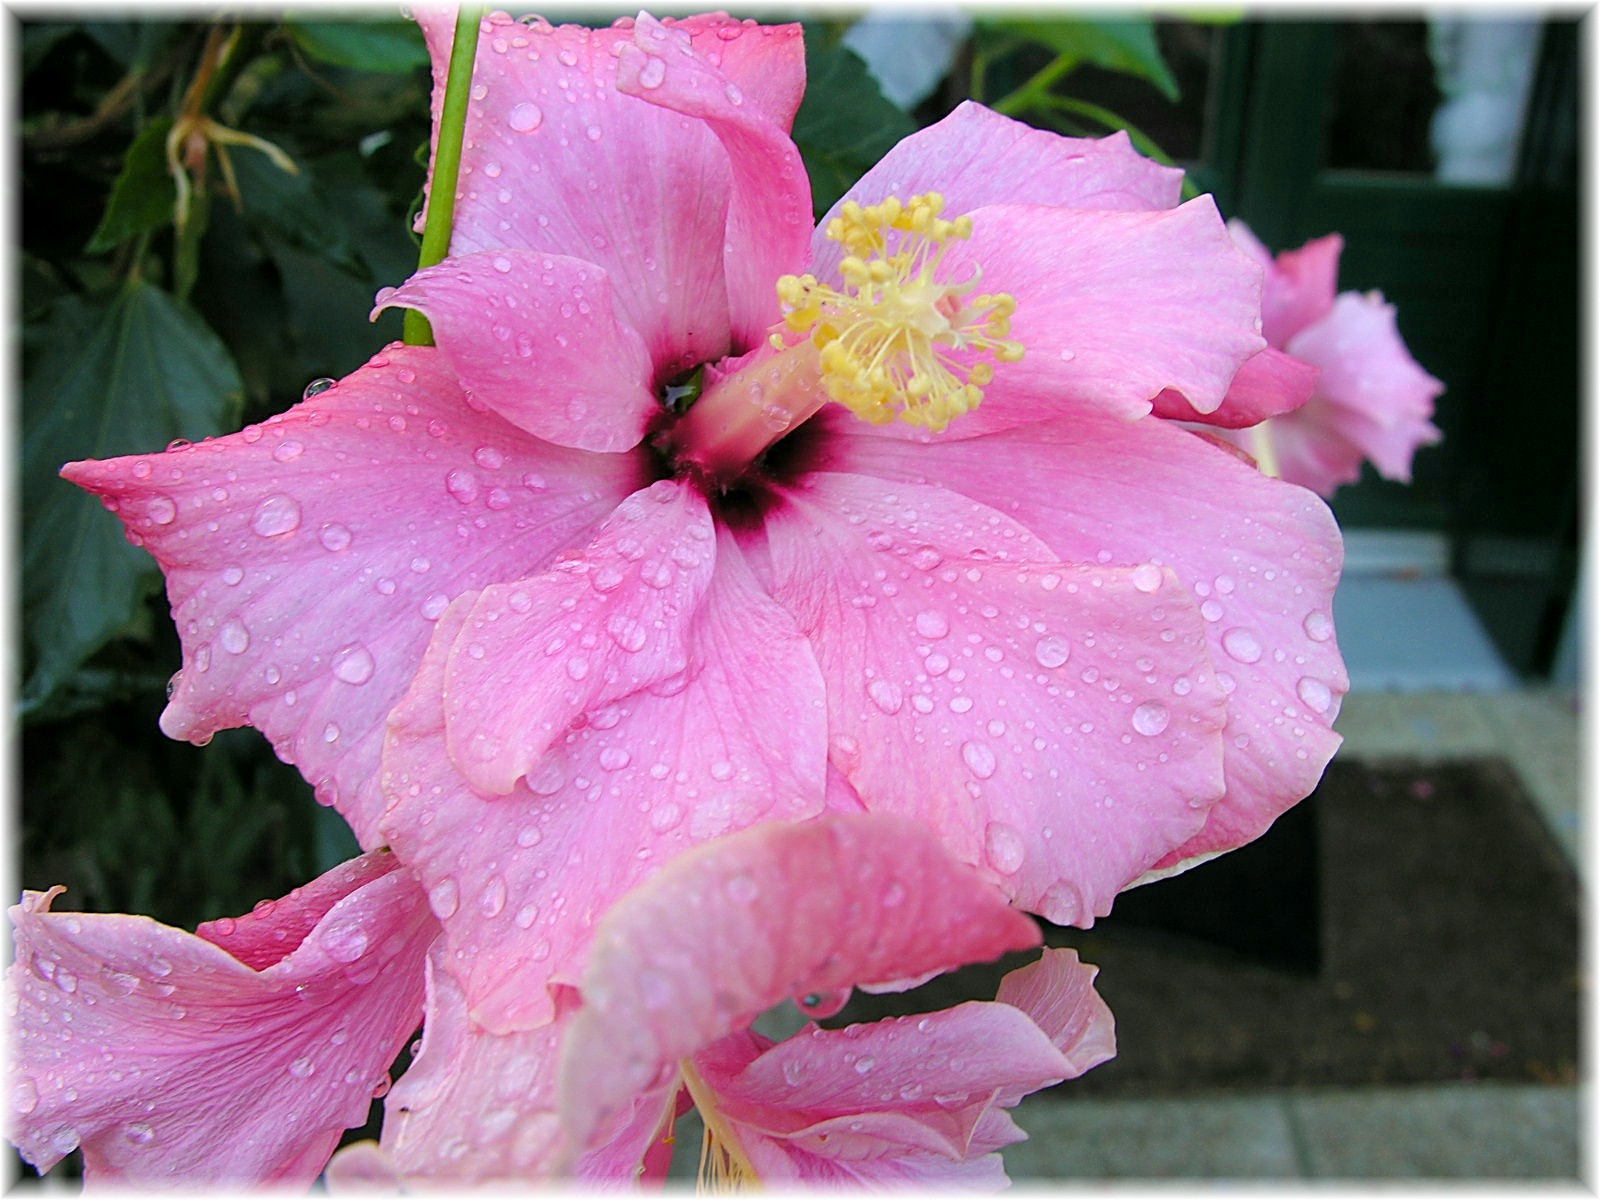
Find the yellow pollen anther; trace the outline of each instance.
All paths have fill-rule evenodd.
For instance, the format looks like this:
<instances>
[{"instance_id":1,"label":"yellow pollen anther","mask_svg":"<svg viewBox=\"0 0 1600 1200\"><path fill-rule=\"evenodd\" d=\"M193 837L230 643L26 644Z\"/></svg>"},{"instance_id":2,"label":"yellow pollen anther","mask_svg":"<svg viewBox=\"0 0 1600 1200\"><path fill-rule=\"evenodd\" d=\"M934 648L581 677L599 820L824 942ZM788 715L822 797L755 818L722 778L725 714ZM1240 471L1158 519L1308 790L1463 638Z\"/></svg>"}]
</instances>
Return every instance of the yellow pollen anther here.
<instances>
[{"instance_id":1,"label":"yellow pollen anther","mask_svg":"<svg viewBox=\"0 0 1600 1200\"><path fill-rule=\"evenodd\" d=\"M844 204L824 232L847 252L838 267L843 291L821 283L812 275L781 277L776 286L789 330L807 334L818 350L827 395L870 422L885 423L897 419L938 431L982 401L982 389L994 379L994 363L1016 362L1024 356L1022 344L1008 338L1016 300L1006 293L972 295L982 273L976 266L965 283L942 283L936 276L949 243L971 238L971 217L943 218L944 197L927 192L903 203L893 195L876 205ZM786 345L781 334L773 334L774 346Z\"/></svg>"}]
</instances>

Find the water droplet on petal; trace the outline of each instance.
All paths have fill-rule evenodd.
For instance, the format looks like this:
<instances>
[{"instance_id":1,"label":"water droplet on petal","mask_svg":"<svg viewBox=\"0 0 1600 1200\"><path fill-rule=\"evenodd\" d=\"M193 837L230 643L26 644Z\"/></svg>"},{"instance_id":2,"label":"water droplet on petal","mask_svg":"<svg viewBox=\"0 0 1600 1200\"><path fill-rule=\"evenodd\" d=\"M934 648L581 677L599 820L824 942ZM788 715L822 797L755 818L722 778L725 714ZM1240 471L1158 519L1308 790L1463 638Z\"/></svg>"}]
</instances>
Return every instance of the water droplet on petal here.
<instances>
[{"instance_id":1,"label":"water droplet on petal","mask_svg":"<svg viewBox=\"0 0 1600 1200\"><path fill-rule=\"evenodd\" d=\"M494 875L490 878L480 899L480 908L484 916L491 919L497 916L504 910L508 896L508 886L506 881L501 875Z\"/></svg>"},{"instance_id":2,"label":"water droplet on petal","mask_svg":"<svg viewBox=\"0 0 1600 1200\"><path fill-rule=\"evenodd\" d=\"M165 526L172 523L176 517L177 509L175 502L168 496L158 494L150 497L146 503L146 514L151 522L157 525Z\"/></svg>"},{"instance_id":3,"label":"water droplet on petal","mask_svg":"<svg viewBox=\"0 0 1600 1200\"><path fill-rule=\"evenodd\" d=\"M985 831L985 846L986 856L991 866L999 873L1009 875L1020 869L1025 856L1025 844L1019 831L1005 822L990 822Z\"/></svg>"},{"instance_id":4,"label":"water droplet on petal","mask_svg":"<svg viewBox=\"0 0 1600 1200\"><path fill-rule=\"evenodd\" d=\"M1057 634L1051 634L1040 638L1035 647L1035 658L1040 665L1049 668L1061 667L1070 657L1070 644L1064 636Z\"/></svg>"},{"instance_id":5,"label":"water droplet on petal","mask_svg":"<svg viewBox=\"0 0 1600 1200\"><path fill-rule=\"evenodd\" d=\"M1160 567L1147 563L1136 567L1132 573L1132 582L1135 588L1141 592L1149 594L1158 591L1161 585L1163 576Z\"/></svg>"},{"instance_id":6,"label":"water droplet on petal","mask_svg":"<svg viewBox=\"0 0 1600 1200\"><path fill-rule=\"evenodd\" d=\"M947 636L949 632L949 622L943 614L935 610L926 610L917 614L914 622L917 633L924 638L937 639Z\"/></svg>"},{"instance_id":7,"label":"water droplet on petal","mask_svg":"<svg viewBox=\"0 0 1600 1200\"><path fill-rule=\"evenodd\" d=\"M1333 624L1327 613L1320 611L1313 611L1306 616L1303 623L1303 627L1307 636L1313 641L1322 642L1329 640L1333 633Z\"/></svg>"},{"instance_id":8,"label":"water droplet on petal","mask_svg":"<svg viewBox=\"0 0 1600 1200\"><path fill-rule=\"evenodd\" d=\"M324 548L331 552L339 552L349 547L353 535L347 526L336 522L324 524L319 534L319 538Z\"/></svg>"},{"instance_id":9,"label":"water droplet on petal","mask_svg":"<svg viewBox=\"0 0 1600 1200\"><path fill-rule=\"evenodd\" d=\"M333 387L337 383L334 379L326 377L320 377L309 382L302 391L302 400L307 400Z\"/></svg>"},{"instance_id":10,"label":"water droplet on petal","mask_svg":"<svg viewBox=\"0 0 1600 1200\"><path fill-rule=\"evenodd\" d=\"M33 1080L26 1076L21 1076L13 1083L12 1102L14 1111L23 1115L33 1112L38 1107L39 1097L37 1086Z\"/></svg>"},{"instance_id":11,"label":"water droplet on petal","mask_svg":"<svg viewBox=\"0 0 1600 1200\"><path fill-rule=\"evenodd\" d=\"M664 80L666 72L666 64L664 60L652 55L647 57L638 74L638 81L640 86L645 89L652 90L660 87Z\"/></svg>"},{"instance_id":12,"label":"water droplet on petal","mask_svg":"<svg viewBox=\"0 0 1600 1200\"><path fill-rule=\"evenodd\" d=\"M256 534L263 537L281 536L295 531L299 526L301 518L301 505L293 497L283 494L276 494L261 500L252 518L251 527Z\"/></svg>"},{"instance_id":13,"label":"water droplet on petal","mask_svg":"<svg viewBox=\"0 0 1600 1200\"><path fill-rule=\"evenodd\" d=\"M459 900L458 886L452 878L445 878L434 885L428 892L428 899L430 907L436 916L442 920L449 919L457 911Z\"/></svg>"},{"instance_id":14,"label":"water droplet on petal","mask_svg":"<svg viewBox=\"0 0 1600 1200\"><path fill-rule=\"evenodd\" d=\"M1222 639L1223 647L1230 657L1243 664L1251 664L1259 661L1263 653L1262 645L1254 633L1244 627L1235 627L1225 632Z\"/></svg>"},{"instance_id":15,"label":"water droplet on petal","mask_svg":"<svg viewBox=\"0 0 1600 1200\"><path fill-rule=\"evenodd\" d=\"M372 655L363 645L352 645L340 650L334 657L332 667L334 675L343 682L355 685L365 684L372 676L375 669L375 663Z\"/></svg>"},{"instance_id":16,"label":"water droplet on petal","mask_svg":"<svg viewBox=\"0 0 1600 1200\"><path fill-rule=\"evenodd\" d=\"M290 1074L297 1078L303 1079L311 1076L315 1070L315 1065L308 1056L301 1056L292 1062L288 1069Z\"/></svg>"},{"instance_id":17,"label":"water droplet on petal","mask_svg":"<svg viewBox=\"0 0 1600 1200\"><path fill-rule=\"evenodd\" d=\"M237 655L246 651L250 644L250 634L248 628L241 622L235 619L225 623L219 632L218 642L226 652Z\"/></svg>"},{"instance_id":18,"label":"water droplet on petal","mask_svg":"<svg viewBox=\"0 0 1600 1200\"><path fill-rule=\"evenodd\" d=\"M834 1016L843 1009L850 999L852 988L846 987L841 989L812 992L796 997L795 1003L807 1015L815 1020L822 1020Z\"/></svg>"},{"instance_id":19,"label":"water droplet on petal","mask_svg":"<svg viewBox=\"0 0 1600 1200\"><path fill-rule=\"evenodd\" d=\"M1301 700L1313 711L1319 714L1326 713L1332 702L1332 692L1327 684L1313 677L1303 677L1298 682L1296 691Z\"/></svg>"},{"instance_id":20,"label":"water droplet on petal","mask_svg":"<svg viewBox=\"0 0 1600 1200\"><path fill-rule=\"evenodd\" d=\"M961 751L962 758L969 771L978 779L987 779L993 776L997 768L996 758L992 750L985 743L974 741L967 741L962 744Z\"/></svg>"},{"instance_id":21,"label":"water droplet on petal","mask_svg":"<svg viewBox=\"0 0 1600 1200\"><path fill-rule=\"evenodd\" d=\"M522 133L532 132L538 128L542 122L543 116L542 112L534 103L522 102L514 106L508 114L507 122L512 130Z\"/></svg>"},{"instance_id":22,"label":"water droplet on petal","mask_svg":"<svg viewBox=\"0 0 1600 1200\"><path fill-rule=\"evenodd\" d=\"M123 1135L128 1142L135 1145L146 1145L153 1141L155 1136L152 1127L146 1123L136 1122L124 1126Z\"/></svg>"},{"instance_id":23,"label":"water droplet on petal","mask_svg":"<svg viewBox=\"0 0 1600 1200\"><path fill-rule=\"evenodd\" d=\"M1137 732L1145 736L1157 736L1166 729L1170 720L1170 713L1166 706L1159 702L1151 701L1139 705L1133 712L1132 723Z\"/></svg>"},{"instance_id":24,"label":"water droplet on petal","mask_svg":"<svg viewBox=\"0 0 1600 1200\"><path fill-rule=\"evenodd\" d=\"M286 439L278 444L272 451L272 458L279 463L286 463L294 460L303 454L305 447L303 443L293 439Z\"/></svg>"},{"instance_id":25,"label":"water droplet on petal","mask_svg":"<svg viewBox=\"0 0 1600 1200\"><path fill-rule=\"evenodd\" d=\"M867 687L868 695L876 706L885 714L893 715L899 712L903 706L904 699L902 689L887 680L879 678L871 681Z\"/></svg>"}]
</instances>

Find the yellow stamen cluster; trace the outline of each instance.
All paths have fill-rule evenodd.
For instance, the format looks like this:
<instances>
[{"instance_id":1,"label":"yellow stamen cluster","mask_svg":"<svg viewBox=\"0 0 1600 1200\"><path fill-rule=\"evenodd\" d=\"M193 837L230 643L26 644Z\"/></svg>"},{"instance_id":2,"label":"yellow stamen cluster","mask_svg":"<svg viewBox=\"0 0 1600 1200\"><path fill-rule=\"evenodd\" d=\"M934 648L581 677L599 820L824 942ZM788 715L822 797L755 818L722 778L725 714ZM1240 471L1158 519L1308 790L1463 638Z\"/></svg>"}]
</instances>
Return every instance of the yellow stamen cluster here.
<instances>
[{"instance_id":1,"label":"yellow stamen cluster","mask_svg":"<svg viewBox=\"0 0 1600 1200\"><path fill-rule=\"evenodd\" d=\"M843 291L821 283L812 275L782 277L776 286L790 330L809 334L819 353L824 385L830 397L870 422L883 423L898 419L936 431L976 406L994 375L994 362L1016 362L1024 355L1021 343L1007 338L1016 300L1006 293L972 295L982 274L976 266L967 282L941 283L936 274L950 242L971 238L972 218L943 219L944 197L928 192L903 203L892 195L876 206L847 202L824 232L848 252L839 267ZM774 346L784 346L782 334L773 335Z\"/></svg>"}]
</instances>

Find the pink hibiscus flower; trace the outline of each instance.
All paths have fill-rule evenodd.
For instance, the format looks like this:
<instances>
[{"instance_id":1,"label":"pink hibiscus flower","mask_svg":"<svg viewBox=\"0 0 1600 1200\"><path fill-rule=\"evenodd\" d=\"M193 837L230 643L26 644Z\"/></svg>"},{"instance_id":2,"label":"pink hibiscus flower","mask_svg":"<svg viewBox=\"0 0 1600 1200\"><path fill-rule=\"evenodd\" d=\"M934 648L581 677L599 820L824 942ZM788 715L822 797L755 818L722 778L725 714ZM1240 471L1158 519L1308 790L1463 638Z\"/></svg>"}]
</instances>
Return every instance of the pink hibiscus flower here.
<instances>
[{"instance_id":1,"label":"pink hibiscus flower","mask_svg":"<svg viewBox=\"0 0 1600 1200\"><path fill-rule=\"evenodd\" d=\"M1228 435L1282 478L1330 497L1340 485L1358 481L1363 461L1370 461L1382 477L1409 484L1415 451L1439 441L1443 435L1430 419L1443 384L1425 372L1407 350L1396 327L1395 310L1379 293L1336 292L1342 240L1337 234L1317 239L1274 257L1243 223L1235 220L1228 227L1236 242L1260 262L1267 272L1263 296L1263 331L1270 344L1321 372L1311 398L1302 406L1269 418L1247 430Z\"/></svg>"},{"instance_id":2,"label":"pink hibiscus flower","mask_svg":"<svg viewBox=\"0 0 1600 1200\"><path fill-rule=\"evenodd\" d=\"M1328 617L1341 543L1323 504L1164 419L1165 414L1239 424L1235 377L1256 378L1258 408L1291 406L1294 373L1260 338L1260 270L1234 246L1208 198L1178 205L1178 174L1134 155L1125 139L1060 139L969 104L892 150L813 233L808 183L788 131L804 84L800 31L708 16L664 23L645 16L602 31L521 23L490 16L479 44L451 257L381 299L426 312L438 347L391 346L338 385L243 433L156 455L69 465L66 477L98 493L161 563L185 652L162 728L196 742L229 725L257 725L348 819L364 846L389 845L420 879L447 940L436 961L458 984L474 1026L498 1036L533 1036L583 978L596 924L611 905L684 849L764 821L862 809L916 817L1020 906L1059 922L1089 923L1129 883L1246 842L1312 788L1338 741L1330 726L1347 683ZM442 82L449 22L420 13Z\"/></svg>"},{"instance_id":3,"label":"pink hibiscus flower","mask_svg":"<svg viewBox=\"0 0 1600 1200\"><path fill-rule=\"evenodd\" d=\"M584 978L553 1023L534 1031L492 1035L469 1022L464 995L436 961L430 976L430 1022L418 1060L389 1096L382 1141L347 1148L329 1170L334 1183L431 1184L528 1180L566 1171L595 1182L661 1175L670 1156L673 1121L691 1096L706 1121L708 1172L764 1182L1004 1184L997 1149L1023 1137L1005 1111L1029 1092L1079 1074L1113 1054L1110 1014L1089 985L1095 972L1062 950L1007 976L994 1003L969 1003L948 1011L826 1031L814 1025L778 1044L747 1028L756 1014L795 994L814 993L810 1001L857 983L882 984L1038 943L1038 930L971 869L954 862L924 825L902 818L859 814L763 825L682 855L615 906L601 922Z\"/></svg>"},{"instance_id":4,"label":"pink hibiscus flower","mask_svg":"<svg viewBox=\"0 0 1600 1200\"><path fill-rule=\"evenodd\" d=\"M142 917L49 911L56 892L27 893L11 913L17 957L6 975L12 1019L8 1136L41 1172L81 1145L90 1179L152 1189L274 1183L307 1187L319 1176L345 1129L365 1123L371 1098L385 1093L390 1065L422 1019L424 957L440 931L413 879L389 852L377 851L351 861L277 902L264 902L244 917L208 922L192 935Z\"/></svg>"}]
</instances>

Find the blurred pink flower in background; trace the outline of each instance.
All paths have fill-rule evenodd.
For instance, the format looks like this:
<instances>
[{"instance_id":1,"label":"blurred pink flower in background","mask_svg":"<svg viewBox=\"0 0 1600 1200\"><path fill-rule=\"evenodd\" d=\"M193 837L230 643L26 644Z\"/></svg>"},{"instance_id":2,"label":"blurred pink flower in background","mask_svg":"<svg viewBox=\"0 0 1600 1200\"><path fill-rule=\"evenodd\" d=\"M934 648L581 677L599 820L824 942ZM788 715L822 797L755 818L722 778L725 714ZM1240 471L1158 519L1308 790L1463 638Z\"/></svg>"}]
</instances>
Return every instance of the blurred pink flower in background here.
<instances>
[{"instance_id":1,"label":"blurred pink flower in background","mask_svg":"<svg viewBox=\"0 0 1600 1200\"><path fill-rule=\"evenodd\" d=\"M1363 461L1370 461L1384 478L1409 484L1415 451L1440 440L1443 434L1431 423L1435 400L1445 387L1417 364L1399 336L1393 307L1378 293L1336 292L1342 238L1331 234L1274 257L1242 222L1235 220L1227 226L1238 244L1261 262L1267 273L1263 296L1264 333L1271 345L1320 370L1315 390L1304 406L1272 417L1248 431L1227 435L1286 480L1330 497L1340 485L1357 481Z\"/></svg>"}]
</instances>

